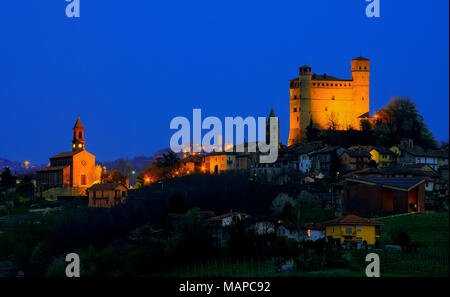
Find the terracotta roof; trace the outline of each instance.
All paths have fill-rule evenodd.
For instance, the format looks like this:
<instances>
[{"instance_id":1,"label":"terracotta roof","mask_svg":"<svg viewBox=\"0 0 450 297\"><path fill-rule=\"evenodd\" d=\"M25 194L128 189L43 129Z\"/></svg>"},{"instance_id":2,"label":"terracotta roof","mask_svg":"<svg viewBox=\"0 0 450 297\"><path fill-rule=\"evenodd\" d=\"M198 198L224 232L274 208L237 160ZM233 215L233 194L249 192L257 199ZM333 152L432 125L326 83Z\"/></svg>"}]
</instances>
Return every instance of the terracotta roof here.
<instances>
[{"instance_id":1,"label":"terracotta roof","mask_svg":"<svg viewBox=\"0 0 450 297\"><path fill-rule=\"evenodd\" d=\"M79 153L80 151L76 152L64 152L56 155L52 157L49 158L51 159L60 158L64 158L71 157Z\"/></svg>"},{"instance_id":2,"label":"terracotta roof","mask_svg":"<svg viewBox=\"0 0 450 297\"><path fill-rule=\"evenodd\" d=\"M353 224L362 225L382 225L383 223L376 221L372 219L364 218L354 215L349 215L341 217L325 222L324 224L327 225L355 225Z\"/></svg>"},{"instance_id":3,"label":"terracotta roof","mask_svg":"<svg viewBox=\"0 0 450 297\"><path fill-rule=\"evenodd\" d=\"M50 166L37 171L38 172L39 172L56 171L61 170L71 165L66 165L64 166Z\"/></svg>"},{"instance_id":4,"label":"terracotta roof","mask_svg":"<svg viewBox=\"0 0 450 297\"><path fill-rule=\"evenodd\" d=\"M365 60L369 61L370 60L364 57L360 56L352 60Z\"/></svg>"},{"instance_id":5,"label":"terracotta roof","mask_svg":"<svg viewBox=\"0 0 450 297\"><path fill-rule=\"evenodd\" d=\"M180 162L188 162L201 163L202 161L202 156L200 155L191 155L187 157L180 160Z\"/></svg>"},{"instance_id":6,"label":"terracotta roof","mask_svg":"<svg viewBox=\"0 0 450 297\"><path fill-rule=\"evenodd\" d=\"M82 124L79 115L77 119L77 120L74 126L74 128L84 128Z\"/></svg>"},{"instance_id":7,"label":"terracotta roof","mask_svg":"<svg viewBox=\"0 0 450 297\"><path fill-rule=\"evenodd\" d=\"M117 187L122 186L126 188L126 187L119 183L106 183L102 184L95 184L89 188L88 189L89 191L106 190L115 190Z\"/></svg>"},{"instance_id":8,"label":"terracotta roof","mask_svg":"<svg viewBox=\"0 0 450 297\"><path fill-rule=\"evenodd\" d=\"M359 177L357 178L353 178L347 179L347 181L354 182L366 183L380 185L389 188L393 188L401 190L404 190L408 191L425 181L424 179L419 177L409 178L384 177Z\"/></svg>"}]
</instances>

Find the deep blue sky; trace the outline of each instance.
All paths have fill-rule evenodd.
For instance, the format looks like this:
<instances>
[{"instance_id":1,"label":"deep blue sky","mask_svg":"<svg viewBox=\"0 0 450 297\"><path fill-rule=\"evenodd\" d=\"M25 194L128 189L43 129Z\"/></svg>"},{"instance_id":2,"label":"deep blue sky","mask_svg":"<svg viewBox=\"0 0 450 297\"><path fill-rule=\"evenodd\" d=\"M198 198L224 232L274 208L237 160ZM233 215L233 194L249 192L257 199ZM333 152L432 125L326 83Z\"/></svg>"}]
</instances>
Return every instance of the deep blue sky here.
<instances>
[{"instance_id":1,"label":"deep blue sky","mask_svg":"<svg viewBox=\"0 0 450 297\"><path fill-rule=\"evenodd\" d=\"M365 17L365 0L339 1L233 0L133 1L81 0L81 19L70 19L65 17L65 0L2 0L0 4L0 122L2 129L0 140L0 157L22 161L28 159L35 163L46 163L51 155L71 149L72 129L79 111L86 130L86 148L101 161L152 153L168 146L173 131L169 129L170 120L176 116L192 117L192 108L202 108L203 116L267 116L272 105L280 118L282 142L287 142L289 127L289 80L297 75L298 67L306 63L316 72L350 79L350 60L362 54L371 59L371 111L382 108L392 96L409 96L415 101L427 124L438 140L447 140L449 133L449 1L381 0L381 19L370 19Z\"/></svg>"}]
</instances>

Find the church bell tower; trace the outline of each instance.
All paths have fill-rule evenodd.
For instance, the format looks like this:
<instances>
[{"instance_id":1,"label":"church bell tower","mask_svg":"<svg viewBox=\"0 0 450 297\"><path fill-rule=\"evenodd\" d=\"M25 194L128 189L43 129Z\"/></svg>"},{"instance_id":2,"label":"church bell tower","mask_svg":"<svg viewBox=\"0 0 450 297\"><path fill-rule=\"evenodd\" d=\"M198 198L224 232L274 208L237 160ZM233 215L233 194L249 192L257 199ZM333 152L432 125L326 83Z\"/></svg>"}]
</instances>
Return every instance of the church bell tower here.
<instances>
[{"instance_id":1,"label":"church bell tower","mask_svg":"<svg viewBox=\"0 0 450 297\"><path fill-rule=\"evenodd\" d=\"M84 130L84 128L82 124L79 115L73 128L73 132L72 149L73 152L79 152L85 150Z\"/></svg>"}]
</instances>

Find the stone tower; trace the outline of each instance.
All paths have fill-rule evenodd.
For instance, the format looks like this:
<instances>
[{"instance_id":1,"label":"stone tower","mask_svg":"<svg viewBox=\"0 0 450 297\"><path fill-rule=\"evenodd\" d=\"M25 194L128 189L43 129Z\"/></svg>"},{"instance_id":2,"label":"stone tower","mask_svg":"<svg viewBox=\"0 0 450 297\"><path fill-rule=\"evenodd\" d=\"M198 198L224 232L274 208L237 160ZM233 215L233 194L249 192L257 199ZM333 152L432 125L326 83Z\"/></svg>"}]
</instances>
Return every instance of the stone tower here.
<instances>
[{"instance_id":1,"label":"stone tower","mask_svg":"<svg viewBox=\"0 0 450 297\"><path fill-rule=\"evenodd\" d=\"M85 150L84 130L84 128L82 124L79 115L73 128L73 132L72 149L73 152L77 152Z\"/></svg>"}]
</instances>

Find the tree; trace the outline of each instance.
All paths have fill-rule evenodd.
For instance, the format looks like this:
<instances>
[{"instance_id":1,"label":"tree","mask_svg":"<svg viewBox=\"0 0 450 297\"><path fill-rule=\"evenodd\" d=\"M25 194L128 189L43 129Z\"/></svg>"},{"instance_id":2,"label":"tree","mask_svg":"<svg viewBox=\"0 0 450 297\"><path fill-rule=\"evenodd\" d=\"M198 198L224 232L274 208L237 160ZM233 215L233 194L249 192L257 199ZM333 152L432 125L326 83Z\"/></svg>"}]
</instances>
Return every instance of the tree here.
<instances>
[{"instance_id":1,"label":"tree","mask_svg":"<svg viewBox=\"0 0 450 297\"><path fill-rule=\"evenodd\" d=\"M9 167L6 167L2 174L1 185L4 186L10 186L14 185L14 179L13 175L12 175Z\"/></svg>"},{"instance_id":2,"label":"tree","mask_svg":"<svg viewBox=\"0 0 450 297\"><path fill-rule=\"evenodd\" d=\"M328 124L329 126L329 130L334 131L338 130L339 126L339 120L337 116L334 112L331 112L331 113L327 115Z\"/></svg>"},{"instance_id":3,"label":"tree","mask_svg":"<svg viewBox=\"0 0 450 297\"><path fill-rule=\"evenodd\" d=\"M384 108L377 113L378 120L374 129L374 133L383 145L391 145L399 143L401 138L409 138L419 145L425 148L434 148L438 145L432 134L429 130L424 122L422 115L420 115L413 101L409 98L396 98L394 97Z\"/></svg>"},{"instance_id":4,"label":"tree","mask_svg":"<svg viewBox=\"0 0 450 297\"><path fill-rule=\"evenodd\" d=\"M279 193L276 197L272 202L272 211L274 215L281 216L285 218L293 214L292 213L291 211L289 214L289 210L291 210L294 208L295 202L293 198L284 193Z\"/></svg>"}]
</instances>

